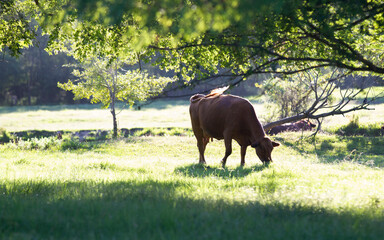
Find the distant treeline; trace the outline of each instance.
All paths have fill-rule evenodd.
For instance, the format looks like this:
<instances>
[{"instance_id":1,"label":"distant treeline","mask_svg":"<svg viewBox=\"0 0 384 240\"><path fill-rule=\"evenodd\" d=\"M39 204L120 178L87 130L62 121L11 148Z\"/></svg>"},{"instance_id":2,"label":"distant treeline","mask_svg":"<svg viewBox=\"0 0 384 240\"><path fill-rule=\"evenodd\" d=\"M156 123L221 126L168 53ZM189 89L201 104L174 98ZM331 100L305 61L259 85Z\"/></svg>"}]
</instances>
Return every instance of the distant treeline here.
<instances>
[{"instance_id":1,"label":"distant treeline","mask_svg":"<svg viewBox=\"0 0 384 240\"><path fill-rule=\"evenodd\" d=\"M0 105L25 105L48 104L57 104L61 103L70 104L74 102L72 93L63 91L57 87L57 82L67 82L71 77L71 73L72 69L61 66L73 62L73 59L64 54L53 55L49 55L44 49L48 41L48 37L38 37L35 41L34 46L23 50L22 54L17 58L8 56L6 53L0 58Z\"/></svg>"}]
</instances>

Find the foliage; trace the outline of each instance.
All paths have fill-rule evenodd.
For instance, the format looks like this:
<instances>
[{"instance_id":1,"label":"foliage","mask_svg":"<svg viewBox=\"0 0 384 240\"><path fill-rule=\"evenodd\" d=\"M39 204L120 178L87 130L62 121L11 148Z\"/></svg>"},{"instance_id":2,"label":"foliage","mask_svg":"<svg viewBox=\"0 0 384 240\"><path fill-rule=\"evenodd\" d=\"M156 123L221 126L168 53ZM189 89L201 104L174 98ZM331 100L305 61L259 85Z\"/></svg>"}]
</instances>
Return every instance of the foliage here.
<instances>
[{"instance_id":1,"label":"foliage","mask_svg":"<svg viewBox=\"0 0 384 240\"><path fill-rule=\"evenodd\" d=\"M313 98L311 95L311 89L307 82L300 79L295 80L291 78L283 79L277 79L273 78L268 80L263 84L263 88L265 92L266 98L269 103L267 106L269 116L267 120L268 122L279 119L288 117L294 115L300 114L306 110L313 100Z\"/></svg>"},{"instance_id":2,"label":"foliage","mask_svg":"<svg viewBox=\"0 0 384 240\"><path fill-rule=\"evenodd\" d=\"M41 150L56 149L60 144L62 142L55 137L44 137L42 138L32 138L25 140L21 139L16 139L6 145L6 147L11 149L32 150Z\"/></svg>"},{"instance_id":3,"label":"foliage","mask_svg":"<svg viewBox=\"0 0 384 240\"><path fill-rule=\"evenodd\" d=\"M78 136L78 132L73 132L67 131L62 134L60 138L57 137L57 132L37 131L30 132L30 131L17 132L13 133L13 136L3 129L0 129L0 143L5 143L5 148L23 150L41 150L64 151L69 150L92 149L99 144L111 140L112 136L106 132L94 131L86 131L90 132L81 139ZM193 136L192 130L183 128L174 127L170 128L145 128L125 129L119 132L120 139L125 138L149 136Z\"/></svg>"},{"instance_id":4,"label":"foliage","mask_svg":"<svg viewBox=\"0 0 384 240\"><path fill-rule=\"evenodd\" d=\"M31 0L22 1L8 0L2 0L0 7L0 53L8 49L10 53L13 56L19 55L21 53L21 49L30 45L35 38L36 32L34 27L31 22L35 14L33 10L35 9L35 3Z\"/></svg>"},{"instance_id":5,"label":"foliage","mask_svg":"<svg viewBox=\"0 0 384 240\"><path fill-rule=\"evenodd\" d=\"M264 88L268 97L266 98L269 103L267 107L270 111L267 121L274 121L264 125L264 129L268 131L272 127L286 123L300 120L305 118L314 119L320 124L323 118L336 115L343 115L347 113L359 110L368 109L369 105L375 102L375 100L383 97L383 92L379 93L369 90L349 88L345 90L339 89L344 83L346 79L346 74L339 69L322 68L320 69L312 69L295 73L283 80L277 79L272 79L265 81ZM319 130L321 126L319 124L318 129ZM364 98L360 98L364 95Z\"/></svg>"},{"instance_id":6,"label":"foliage","mask_svg":"<svg viewBox=\"0 0 384 240\"><path fill-rule=\"evenodd\" d=\"M170 128L150 128L136 129L138 130L134 131L133 136L139 136L137 137L144 136L193 136L193 133L190 128L186 129L187 128L182 128L172 127Z\"/></svg>"},{"instance_id":7,"label":"foliage","mask_svg":"<svg viewBox=\"0 0 384 240\"><path fill-rule=\"evenodd\" d=\"M18 139L21 140L26 140L34 138L38 139L41 138L45 138L52 137L57 135L57 131L52 131L52 132L44 130L28 130L24 131L20 131L11 133Z\"/></svg>"},{"instance_id":8,"label":"foliage","mask_svg":"<svg viewBox=\"0 0 384 240\"><path fill-rule=\"evenodd\" d=\"M380 122L364 124L359 123L359 118L357 115L353 115L353 116L349 123L340 127L336 129L332 129L332 132L344 136L355 136L359 135L368 136L380 136L383 134L381 129L382 125Z\"/></svg>"},{"instance_id":9,"label":"foliage","mask_svg":"<svg viewBox=\"0 0 384 240\"><path fill-rule=\"evenodd\" d=\"M103 107L108 108L113 101L121 101L128 102L131 106L137 101L143 101L152 96L154 96L162 90L171 79L162 77L151 76L139 70L124 70L125 62L117 60L114 60L111 64L109 59L102 59L101 58L87 61L80 65L82 70L75 69L72 74L79 79L72 81L70 80L66 83L58 83L59 87L67 91L72 91L76 99L90 99L91 103L102 103Z\"/></svg>"},{"instance_id":10,"label":"foliage","mask_svg":"<svg viewBox=\"0 0 384 240\"><path fill-rule=\"evenodd\" d=\"M128 102L131 107L137 101L143 101L150 97L155 96L160 93L163 89L172 79L164 77L152 76L151 77L140 69L134 70L124 70L128 61L132 64L137 59L127 59L125 62L111 56L107 58L95 58L86 61L81 64L82 70L75 69L72 74L78 78L74 84L71 80L64 84L58 83L59 87L67 91L71 91L74 95L76 100L84 98L90 99L91 103L101 103L104 108L110 107L113 120L113 137L117 138L117 123L115 105L118 101Z\"/></svg>"},{"instance_id":11,"label":"foliage","mask_svg":"<svg viewBox=\"0 0 384 240\"><path fill-rule=\"evenodd\" d=\"M1 128L0 128L0 143L6 143L10 141L11 139L10 135L5 129Z\"/></svg>"},{"instance_id":12,"label":"foliage","mask_svg":"<svg viewBox=\"0 0 384 240\"><path fill-rule=\"evenodd\" d=\"M162 51L163 58L158 62L165 67L177 71L189 80L214 74L227 75L229 73L217 71L217 67L228 69L241 79L255 73L266 72L277 72L292 73L313 67L333 66L359 72L382 74L384 70L380 57L383 53L384 5L382 0L363 1L357 0L336 0L328 1L300 0L254 1L243 0L185 1L181 0L173 1L164 0L156 1L91 1L87 0L65 1L43 1L4 1L8 4L21 8L21 16L35 17L38 23L50 36L51 50L62 50L68 41L72 41L73 53L80 59L87 57L97 49L101 49L106 54L119 52L119 58L130 54L129 48L146 55L152 55L154 50ZM12 26L12 21L6 17L12 7L8 7L2 14L5 27ZM26 39L16 31L8 36L20 41ZM280 69L281 65L287 68Z\"/></svg>"},{"instance_id":13,"label":"foliage","mask_svg":"<svg viewBox=\"0 0 384 240\"><path fill-rule=\"evenodd\" d=\"M87 141L85 142L81 142L77 139L76 138L72 138L66 137L67 138L63 138L63 139L58 146L58 149L62 151L73 150L85 149L88 150L93 148L94 143L91 143Z\"/></svg>"},{"instance_id":14,"label":"foliage","mask_svg":"<svg viewBox=\"0 0 384 240\"><path fill-rule=\"evenodd\" d=\"M191 85L209 83L212 79L220 77L223 82L234 86L253 74L266 73L279 74L293 74L310 69L325 67L336 67L360 74L374 74L380 76L384 73L384 67L381 58L383 54L384 5L382 0L363 1L357 0L334 0L330 1L300 0L255 1L243 0L185 1L181 0L173 1L166 0L154 1L91 1L87 0L65 1L29 1L6 1L0 15L5 31L0 37L2 41L2 52L7 46L13 54L20 53L19 49L30 44L35 32L39 28L50 36L47 52L54 53L63 51L83 62L96 59L107 59L108 65L119 60L135 59L139 65L144 61L155 59L157 64L164 69L174 71L180 79ZM105 92L93 93L91 100L106 96ZM81 94L79 89L78 94L89 98L91 93ZM342 114L343 110L332 113ZM302 109L292 109L297 112ZM67 88L71 88L69 82Z\"/></svg>"},{"instance_id":15,"label":"foliage","mask_svg":"<svg viewBox=\"0 0 384 240\"><path fill-rule=\"evenodd\" d=\"M277 72L292 73L305 69L323 66L334 66L350 70L380 74L384 72L380 57L383 52L382 42L383 20L383 4L381 0L369 1L349 0L351 1L337 0L323 2L307 0L303 1L290 0L266 1L174 1L170 2L166 0L153 2L141 1L126 1L122 3L118 1L97 1L79 0L73 2L72 8L78 9L78 12L63 8L64 15L79 19L84 22L102 23L97 27L107 26L118 30L121 35L116 35L119 41L128 39L134 49L154 49L163 51L163 59L159 63L165 67L179 71L187 79L201 78L213 74L219 74L217 67L230 69L235 76L244 77L254 73L267 72ZM98 43L103 43L102 30L88 31ZM89 45L89 36L84 36L85 47ZM287 68L278 70L282 65Z\"/></svg>"},{"instance_id":16,"label":"foliage","mask_svg":"<svg viewBox=\"0 0 384 240\"><path fill-rule=\"evenodd\" d=\"M70 72L71 68L62 68L62 65L74 62L72 58L63 53L53 56L50 55L43 49L47 46L48 36L41 36L41 31L38 31L36 38L32 41L32 45L27 48L21 50L21 55L16 58L5 53L0 61L0 105L32 105L68 103L73 103L73 95L57 88L57 82L65 82L71 77Z\"/></svg>"},{"instance_id":17,"label":"foliage","mask_svg":"<svg viewBox=\"0 0 384 240\"><path fill-rule=\"evenodd\" d=\"M41 151L56 151L79 150L84 149L88 150L93 148L98 143L96 142L84 141L80 142L79 139L65 135L62 139L58 139L56 136L46 137L36 137L24 139L20 138L17 138L6 144L4 146L5 149L21 150L36 151L34 150Z\"/></svg>"}]
</instances>

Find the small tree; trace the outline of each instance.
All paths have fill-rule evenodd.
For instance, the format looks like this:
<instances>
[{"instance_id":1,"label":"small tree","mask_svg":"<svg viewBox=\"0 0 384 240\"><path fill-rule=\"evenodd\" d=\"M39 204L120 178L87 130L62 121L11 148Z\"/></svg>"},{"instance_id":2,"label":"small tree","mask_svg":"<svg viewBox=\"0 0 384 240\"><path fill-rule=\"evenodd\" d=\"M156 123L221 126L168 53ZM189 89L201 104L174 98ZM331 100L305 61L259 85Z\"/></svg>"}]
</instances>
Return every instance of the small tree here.
<instances>
[{"instance_id":1,"label":"small tree","mask_svg":"<svg viewBox=\"0 0 384 240\"><path fill-rule=\"evenodd\" d=\"M321 119L329 116L340 115L359 110L370 110L369 105L379 98L384 97L384 92L375 93L370 91L364 91L364 89L349 88L343 89L340 88L345 80L348 73L340 69L335 68L333 69L313 69L297 73L286 79L273 79L267 80L265 87L266 95L269 95L269 100L272 106L271 110L272 115L267 118L267 123L263 128L267 131L276 126L286 123L300 120L305 118L317 120L318 124L318 128L316 132L321 128Z\"/></svg>"},{"instance_id":2,"label":"small tree","mask_svg":"<svg viewBox=\"0 0 384 240\"><path fill-rule=\"evenodd\" d=\"M110 108L113 120L113 138L117 138L116 101L123 101L132 106L137 101L142 101L147 99L160 93L167 84L172 80L171 78L150 76L139 69L135 70L123 70L127 65L132 64L132 61L123 61L118 59L104 58L92 58L94 59L84 61L77 67L81 68L73 70L73 75L78 79L74 81L70 80L65 84L58 83L59 87L67 91L72 91L75 96L74 99L90 99L91 103L101 103L103 108Z\"/></svg>"},{"instance_id":3,"label":"small tree","mask_svg":"<svg viewBox=\"0 0 384 240\"><path fill-rule=\"evenodd\" d=\"M311 99L311 91L308 85L304 82L299 79L286 78L284 79L276 78L272 78L265 81L263 88L266 96L268 96L267 101L267 106L269 114L266 120L273 120L285 118L292 115L300 113L306 109L310 103Z\"/></svg>"}]
</instances>

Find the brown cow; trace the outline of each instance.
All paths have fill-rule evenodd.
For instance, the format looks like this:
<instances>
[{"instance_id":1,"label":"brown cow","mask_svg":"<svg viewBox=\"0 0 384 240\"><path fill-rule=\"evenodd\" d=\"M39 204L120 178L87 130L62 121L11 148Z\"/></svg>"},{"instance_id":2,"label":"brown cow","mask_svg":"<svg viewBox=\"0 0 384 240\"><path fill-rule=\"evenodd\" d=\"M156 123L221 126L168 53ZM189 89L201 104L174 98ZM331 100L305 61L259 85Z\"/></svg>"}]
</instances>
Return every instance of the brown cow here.
<instances>
[{"instance_id":1,"label":"brown cow","mask_svg":"<svg viewBox=\"0 0 384 240\"><path fill-rule=\"evenodd\" d=\"M314 124L309 120L304 119L293 123L293 125L297 127L300 130L305 130L303 131L312 130L312 128L316 127L316 124Z\"/></svg>"},{"instance_id":2,"label":"brown cow","mask_svg":"<svg viewBox=\"0 0 384 240\"><path fill-rule=\"evenodd\" d=\"M309 130L313 130L311 129L317 126L308 120L300 120L298 121L293 123L283 124L279 126L274 127L268 131L268 134L273 135L283 132L288 131L300 131L305 130L303 131Z\"/></svg>"},{"instance_id":3,"label":"brown cow","mask_svg":"<svg viewBox=\"0 0 384 240\"><path fill-rule=\"evenodd\" d=\"M263 163L267 163L272 162L271 153L274 147L281 145L277 142L271 141L266 135L262 126L258 119L251 103L247 100L237 96L222 94L228 88L213 90L209 95L196 94L190 98L190 113L193 131L197 140L197 144L200 155L198 163L205 164L204 152L210 138L224 139L225 146L226 150L224 158L222 160L222 165L224 168L228 157L232 152L232 139L235 139L241 147L241 165L245 165L245 156L247 147L251 146L256 149L256 154Z\"/></svg>"}]
</instances>

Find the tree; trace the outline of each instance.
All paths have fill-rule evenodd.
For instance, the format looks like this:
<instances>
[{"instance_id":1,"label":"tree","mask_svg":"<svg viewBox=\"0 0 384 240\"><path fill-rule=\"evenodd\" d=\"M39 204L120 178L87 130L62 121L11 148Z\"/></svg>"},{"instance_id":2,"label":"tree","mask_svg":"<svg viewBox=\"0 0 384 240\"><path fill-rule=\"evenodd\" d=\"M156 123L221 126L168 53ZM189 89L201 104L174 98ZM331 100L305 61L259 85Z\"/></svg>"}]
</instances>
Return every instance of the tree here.
<instances>
[{"instance_id":1,"label":"tree","mask_svg":"<svg viewBox=\"0 0 384 240\"><path fill-rule=\"evenodd\" d=\"M127 102L131 105L133 105L135 101L143 101L146 99L159 93L172 79L168 78L150 76L139 69L133 70L123 70L127 65L126 61L124 61L117 59L112 60L108 58L93 58L95 59L87 60L80 64L81 70L75 69L72 74L78 78L74 83L70 80L65 84L58 83L59 87L67 91L72 91L76 99L86 98L91 100L91 103L101 103L104 108L110 108L113 120L113 138L117 138L117 130L116 105L117 101Z\"/></svg>"},{"instance_id":2,"label":"tree","mask_svg":"<svg viewBox=\"0 0 384 240\"><path fill-rule=\"evenodd\" d=\"M317 120L318 126L316 133L321 127L322 119L329 116L344 114L359 110L370 110L369 105L378 99L384 97L384 92L374 92L361 88L351 88L341 89L340 86L342 86L346 78L347 74L339 69L335 68L333 69L312 69L297 73L284 80L275 81L271 80L275 84L284 85L277 87L269 87L270 83L266 85L266 95L271 96L273 104L277 108L280 115L276 118L272 117L268 123L264 125L264 129L267 131L276 126L286 123L300 120L305 118Z\"/></svg>"},{"instance_id":3,"label":"tree","mask_svg":"<svg viewBox=\"0 0 384 240\"><path fill-rule=\"evenodd\" d=\"M328 1L306 0L279 0L273 1L255 0L238 0L188 1L180 0L170 1L166 0L152 1L91 1L87 0L63 1L15 1L3 1L14 6L22 6L21 14L11 13L18 19L27 19L30 15L35 17L37 21L51 37L51 44L67 35L72 36L71 31L75 28L78 33L96 24L106 29L112 28L120 29L113 39L120 41L129 41L131 46L137 51L150 48L162 52L164 57L163 66L177 70L188 80L223 74L216 68L229 69L232 76L239 76L238 81L243 81L248 75L267 72L292 74L298 71L327 66L333 66L361 73L384 74L384 68L382 60L384 35L384 0L336 0ZM89 42L101 42L105 40L100 32L88 32L84 31L76 38L83 38L77 45L78 49L84 48L83 52L89 51ZM16 39L21 40L25 38L16 31L8 34ZM13 22L4 16L5 26L11 26ZM124 49L123 45L115 47ZM10 8L5 8L8 14ZM32 10L26 11L29 6Z\"/></svg>"},{"instance_id":4,"label":"tree","mask_svg":"<svg viewBox=\"0 0 384 240\"><path fill-rule=\"evenodd\" d=\"M266 73L290 75L329 67L342 69L350 74L354 73L362 75L370 74L380 76L384 73L384 67L381 57L384 53L384 5L382 0L340 0L326 1L304 0L251 1L243 0L239 1L169 1L144 2L124 4L114 2L100 19L106 25L111 23L119 25L128 23L130 27L135 26L141 31L133 37L135 43L140 39L146 38L139 47L161 52L161 58L157 60L159 65L176 72L191 85L204 83L218 77L227 77L223 84L235 85L254 74ZM329 98L339 86L332 76L324 81L316 80L309 90L313 101L306 109L300 109L294 117L284 119L279 123L310 117L317 119L328 116L367 108L374 98L367 97L358 107L344 109L357 95L360 91L345 91L338 103L330 106ZM90 19L93 4L85 0L81 0L76 2L83 13L80 17L84 19ZM125 14L113 14L116 8ZM323 108L330 110L326 113L318 113ZM129 32L122 32L122 36L130 35ZM127 21L126 15L131 21Z\"/></svg>"},{"instance_id":5,"label":"tree","mask_svg":"<svg viewBox=\"0 0 384 240\"><path fill-rule=\"evenodd\" d=\"M11 56L9 52L4 53L3 59L0 63L0 104L9 104L14 105L19 104L23 105L28 104L47 104L72 103L73 95L57 88L57 82L66 82L70 76L71 68L63 68L62 65L74 62L72 58L63 53L51 57L44 49L47 46L48 36L42 36L38 34L30 47L21 50L21 55L17 57Z\"/></svg>"},{"instance_id":6,"label":"tree","mask_svg":"<svg viewBox=\"0 0 384 240\"><path fill-rule=\"evenodd\" d=\"M241 80L252 74L269 72L290 74L308 69L329 66L333 66L353 71L375 74L384 74L384 68L382 60L384 35L384 5L382 0L335 0L329 1L303 0L249 1L251 0L175 1L160 0L156 1L99 1L79 0L72 3L78 11L62 10L68 14L82 20L98 22L105 26L129 26L121 37L130 39L135 48L150 48L163 51L165 64L169 67L177 69L174 63L180 63L182 72L186 76L201 77L219 73L215 70L218 66L231 70L232 75L238 76ZM131 30L138 29L137 33Z\"/></svg>"},{"instance_id":7,"label":"tree","mask_svg":"<svg viewBox=\"0 0 384 240\"><path fill-rule=\"evenodd\" d=\"M242 80L252 74L266 72L290 74L308 69L327 66L333 66L362 73L383 74L384 68L382 60L384 35L384 0L334 0L328 1L306 0L279 0L273 1L255 0L219 0L201 1L169 0L147 1L92 1L88 0L44 1L21 1L3 0L4 9L0 15L7 30L1 36L4 40L6 46L12 46L10 38L20 42L26 41L32 37L31 28L31 17L35 18L37 22L51 37L52 43L66 35L74 36L70 31L74 29L72 23L79 23L75 28L81 31L93 25L102 26L106 29L119 27L119 32L114 37L117 41L126 40L137 51L150 48L162 51L164 56L163 64L170 68L179 69L187 77L193 72L191 79L195 77L205 77L218 73L217 67L231 70L232 75L237 76ZM83 32L77 37L82 39L84 44L78 43L77 47L88 51L89 42L101 42L105 40L99 32ZM15 26L15 31L8 30Z\"/></svg>"},{"instance_id":8,"label":"tree","mask_svg":"<svg viewBox=\"0 0 384 240\"><path fill-rule=\"evenodd\" d=\"M4 0L0 0L0 53L4 53L7 49L13 57L21 54L21 49L28 46L32 44L32 40L35 39L36 33L35 29L31 23L31 17L35 16L33 9L35 9L35 2L27 0L26 1Z\"/></svg>"},{"instance_id":9,"label":"tree","mask_svg":"<svg viewBox=\"0 0 384 240\"><path fill-rule=\"evenodd\" d=\"M114 58L124 58L133 50L140 53L140 59L150 59L157 53L157 64L165 69L171 69L190 85L203 84L213 78L224 76L223 84L235 85L253 74L267 73L278 74L293 74L326 67L336 67L357 74L370 74L380 76L384 73L384 64L381 60L384 53L384 0L332 0L328 1L306 0L278 0L274 1L256 0L219 0L187 1L183 0L133 1L93 1L87 0L59 1L35 1L39 15L38 22L51 38L49 51L61 51L70 45L72 55L81 60L89 58L99 50L98 57L114 54Z\"/></svg>"},{"instance_id":10,"label":"tree","mask_svg":"<svg viewBox=\"0 0 384 240\"><path fill-rule=\"evenodd\" d=\"M91 103L101 103L104 108L110 108L113 120L113 137L117 138L116 101L122 101L132 105L137 101L141 101L159 94L166 85L174 79L152 75L151 77L141 66L141 61L145 60L143 56L151 54L153 52L136 51L130 39L121 37L122 32L126 31L131 26L122 24L118 26L112 26L106 27L100 24L89 21L80 21L74 20L65 24L66 31L53 31L54 38L61 41L50 42L49 52L64 52L78 60L80 64L77 69L73 71L73 75L79 78L75 81L69 81L64 84L57 85L67 91L72 91L76 99L86 98L91 100Z\"/></svg>"}]
</instances>

